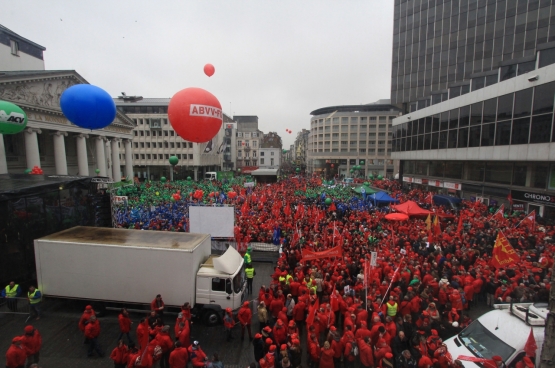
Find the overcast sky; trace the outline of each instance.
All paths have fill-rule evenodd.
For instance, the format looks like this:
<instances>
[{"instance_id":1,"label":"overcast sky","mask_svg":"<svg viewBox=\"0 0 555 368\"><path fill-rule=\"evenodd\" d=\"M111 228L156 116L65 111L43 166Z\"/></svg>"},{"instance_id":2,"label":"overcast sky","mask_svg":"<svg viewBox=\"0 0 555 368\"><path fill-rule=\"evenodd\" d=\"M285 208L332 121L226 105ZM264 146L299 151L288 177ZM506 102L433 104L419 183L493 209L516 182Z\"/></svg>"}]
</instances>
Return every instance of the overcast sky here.
<instances>
[{"instance_id":1,"label":"overcast sky","mask_svg":"<svg viewBox=\"0 0 555 368\"><path fill-rule=\"evenodd\" d=\"M285 148L293 143L295 134L302 128L309 129L310 112L318 108L334 105L370 103L390 96L393 8L393 0L260 0L254 1L232 0L94 0L0 0L0 23L15 32L45 47L45 66L49 70L74 69L90 83L105 89L116 98L121 92L146 97L170 97L178 91L188 87L199 87L208 90L218 98L225 113L232 115L258 115L262 132L277 131L284 139ZM203 72L203 65L211 62L217 69L210 79ZM285 133L290 128L294 134Z\"/></svg>"}]
</instances>

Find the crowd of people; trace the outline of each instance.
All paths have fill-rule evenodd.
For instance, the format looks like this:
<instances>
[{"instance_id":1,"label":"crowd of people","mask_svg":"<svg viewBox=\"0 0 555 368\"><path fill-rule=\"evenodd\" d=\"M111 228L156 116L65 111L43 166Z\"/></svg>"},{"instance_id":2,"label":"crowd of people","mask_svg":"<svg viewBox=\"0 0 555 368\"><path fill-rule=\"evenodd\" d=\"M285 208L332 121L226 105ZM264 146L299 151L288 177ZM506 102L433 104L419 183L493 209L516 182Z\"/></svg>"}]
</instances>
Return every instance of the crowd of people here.
<instances>
[{"instance_id":1,"label":"crowd of people","mask_svg":"<svg viewBox=\"0 0 555 368\"><path fill-rule=\"evenodd\" d=\"M190 181L167 183L148 183L127 193L129 200L118 208L118 226L145 230L186 231L188 226L187 210L190 205L233 205L236 209L235 241L240 245L255 242L273 243L283 249L272 277L259 291L255 316L248 302L236 313L227 309L222 318L228 342L232 340L237 325L241 326L241 339L247 333L253 344L255 361L252 368L295 368L303 366L327 368L377 367L384 368L444 368L462 366L461 362L451 356L443 342L471 323L468 311L480 302L492 307L495 303L548 301L554 246L552 241L555 230L550 224L524 222L525 214L492 214L496 211L478 202L465 201L458 212L435 206L429 201L430 193L417 189L402 189L398 181L372 180L369 185L385 190L402 203L410 199L432 210L432 218L443 220L431 230L429 217L412 217L404 221L389 221L386 217L392 210L389 206L377 207L352 191L352 187L335 182L324 183L320 178L285 178L277 183L244 188L239 178L226 182L195 183ZM130 338L131 322L126 310L121 311L119 318L121 332L119 344L110 355L116 367L150 367L158 360L161 367L182 368L190 361L194 368L223 366L216 353L209 360L197 341L190 342L191 317L190 306L184 304L173 328L164 324L164 302L158 295L151 304L151 315L138 323L135 342ZM91 308L87 307L78 325L89 344L88 355L104 355L97 339L100 333L100 324ZM490 264L497 236L503 233L518 255L518 262L497 269ZM336 248L341 250L341 256L307 260L302 257L305 251L320 252ZM492 361L483 363L490 368L502 367L503 363L496 355ZM252 319L258 320L259 328L252 331ZM376 266L368 266L374 251ZM303 348L309 360L302 362ZM530 366L527 356L520 364Z\"/></svg>"}]
</instances>

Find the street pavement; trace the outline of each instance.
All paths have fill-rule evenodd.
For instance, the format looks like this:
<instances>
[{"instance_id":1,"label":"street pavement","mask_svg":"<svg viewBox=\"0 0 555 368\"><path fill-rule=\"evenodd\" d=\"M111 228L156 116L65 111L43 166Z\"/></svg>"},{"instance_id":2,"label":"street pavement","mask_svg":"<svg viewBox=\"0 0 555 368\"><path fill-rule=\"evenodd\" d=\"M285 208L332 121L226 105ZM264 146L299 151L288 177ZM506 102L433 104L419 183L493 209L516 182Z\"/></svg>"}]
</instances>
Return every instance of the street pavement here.
<instances>
[{"instance_id":1,"label":"street pavement","mask_svg":"<svg viewBox=\"0 0 555 368\"><path fill-rule=\"evenodd\" d=\"M44 368L63 367L81 368L98 367L106 368L113 367L113 361L109 357L110 353L116 345L119 336L118 313L114 311L108 311L106 315L99 318L101 329L99 342L104 352L104 358L96 357L87 359L87 351L88 345L83 344L84 336L78 328L78 323L86 303L79 301L49 301L48 299L43 302L44 316L38 321L32 320L28 322L39 330L43 338L43 346L40 353L40 366ZM240 341L240 325L236 326L233 334L235 338L230 342L226 342L223 326L206 327L200 322L194 322L192 328L191 341L198 340L202 348L209 357L213 353L218 353L221 360L226 367L247 367L254 359L253 348L247 336L244 341ZM27 315L16 315L0 314L0 353L3 359L13 337L23 334ZM248 297L249 301L257 297L260 286L268 283L273 272L274 264L267 262L252 262L257 274L253 283L253 295ZM131 318L133 322L131 337L136 341L135 329L142 315L137 313L131 313ZM164 315L165 323L170 325L172 336L174 331L175 315ZM253 337L258 327L257 317L253 315Z\"/></svg>"}]
</instances>

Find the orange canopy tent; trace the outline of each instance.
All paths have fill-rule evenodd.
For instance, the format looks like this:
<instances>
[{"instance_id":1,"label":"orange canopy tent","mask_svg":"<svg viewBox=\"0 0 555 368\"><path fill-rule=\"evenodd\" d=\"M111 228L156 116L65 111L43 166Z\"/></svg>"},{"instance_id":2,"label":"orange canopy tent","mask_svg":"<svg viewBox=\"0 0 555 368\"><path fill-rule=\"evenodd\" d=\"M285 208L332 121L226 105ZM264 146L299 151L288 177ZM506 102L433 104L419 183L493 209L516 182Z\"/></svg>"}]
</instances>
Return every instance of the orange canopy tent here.
<instances>
[{"instance_id":1,"label":"orange canopy tent","mask_svg":"<svg viewBox=\"0 0 555 368\"><path fill-rule=\"evenodd\" d=\"M393 205L390 207L398 212L405 214L409 216L421 216L430 214L433 212L420 208L417 203L409 200L409 201L403 203L398 205Z\"/></svg>"}]
</instances>

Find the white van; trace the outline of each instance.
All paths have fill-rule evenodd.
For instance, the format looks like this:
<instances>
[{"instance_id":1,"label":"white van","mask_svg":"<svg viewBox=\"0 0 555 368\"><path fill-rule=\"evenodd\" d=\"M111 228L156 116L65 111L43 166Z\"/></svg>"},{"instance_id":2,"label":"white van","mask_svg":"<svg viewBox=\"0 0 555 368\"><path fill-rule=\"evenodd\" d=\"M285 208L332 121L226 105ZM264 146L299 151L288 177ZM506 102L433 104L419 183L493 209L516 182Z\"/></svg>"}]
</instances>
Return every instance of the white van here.
<instances>
[{"instance_id":1,"label":"white van","mask_svg":"<svg viewBox=\"0 0 555 368\"><path fill-rule=\"evenodd\" d=\"M532 328L537 347L535 362L535 366L539 367L545 327L548 311L548 303L517 303L496 305L494 310L484 314L455 336L445 341L448 350L454 360L463 355L489 359L496 355L501 357L508 368L513 368L525 355L524 348ZM476 363L460 360L466 368L480 368Z\"/></svg>"}]
</instances>

